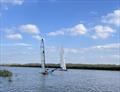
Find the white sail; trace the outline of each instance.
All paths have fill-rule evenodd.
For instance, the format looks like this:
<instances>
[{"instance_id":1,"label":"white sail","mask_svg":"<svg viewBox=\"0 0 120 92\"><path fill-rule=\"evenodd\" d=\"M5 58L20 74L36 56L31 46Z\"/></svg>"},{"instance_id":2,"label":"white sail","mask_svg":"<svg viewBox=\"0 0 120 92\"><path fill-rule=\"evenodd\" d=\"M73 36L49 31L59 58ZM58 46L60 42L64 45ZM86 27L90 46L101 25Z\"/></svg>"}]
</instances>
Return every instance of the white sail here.
<instances>
[{"instance_id":1,"label":"white sail","mask_svg":"<svg viewBox=\"0 0 120 92\"><path fill-rule=\"evenodd\" d=\"M66 70L65 58L63 61L62 69L65 70Z\"/></svg>"},{"instance_id":2,"label":"white sail","mask_svg":"<svg viewBox=\"0 0 120 92\"><path fill-rule=\"evenodd\" d=\"M42 72L45 72L46 71L45 66L45 52L44 45L44 41L45 40L41 39L41 64Z\"/></svg>"},{"instance_id":3,"label":"white sail","mask_svg":"<svg viewBox=\"0 0 120 92\"><path fill-rule=\"evenodd\" d=\"M64 58L64 50L61 46L60 53L60 67L64 70L66 70L66 66Z\"/></svg>"}]
</instances>

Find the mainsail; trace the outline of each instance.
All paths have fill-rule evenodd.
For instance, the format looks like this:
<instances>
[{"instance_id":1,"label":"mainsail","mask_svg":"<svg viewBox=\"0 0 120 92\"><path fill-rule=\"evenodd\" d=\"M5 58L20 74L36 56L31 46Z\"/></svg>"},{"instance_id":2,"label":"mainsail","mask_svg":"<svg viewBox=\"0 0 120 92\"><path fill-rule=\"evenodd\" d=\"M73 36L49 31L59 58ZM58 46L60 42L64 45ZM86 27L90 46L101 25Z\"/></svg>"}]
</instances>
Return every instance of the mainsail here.
<instances>
[{"instance_id":1,"label":"mainsail","mask_svg":"<svg viewBox=\"0 0 120 92\"><path fill-rule=\"evenodd\" d=\"M41 64L42 72L45 72L46 71L45 66L45 50L44 45L44 41L45 40L41 39Z\"/></svg>"},{"instance_id":2,"label":"mainsail","mask_svg":"<svg viewBox=\"0 0 120 92\"><path fill-rule=\"evenodd\" d=\"M61 69L66 70L66 66L64 58L64 50L61 46L60 53L60 65Z\"/></svg>"}]
</instances>

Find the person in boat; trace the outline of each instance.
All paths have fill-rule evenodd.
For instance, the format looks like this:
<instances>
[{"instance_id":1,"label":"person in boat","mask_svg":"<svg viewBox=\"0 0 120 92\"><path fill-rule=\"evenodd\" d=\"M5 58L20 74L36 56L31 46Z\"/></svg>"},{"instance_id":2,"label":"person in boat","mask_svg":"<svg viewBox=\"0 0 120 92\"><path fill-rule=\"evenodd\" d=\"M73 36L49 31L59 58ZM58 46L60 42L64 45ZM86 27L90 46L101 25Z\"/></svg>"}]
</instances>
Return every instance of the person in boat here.
<instances>
[{"instance_id":1,"label":"person in boat","mask_svg":"<svg viewBox=\"0 0 120 92\"><path fill-rule=\"evenodd\" d=\"M46 69L45 72L42 72L43 75L47 75L48 73L48 71Z\"/></svg>"},{"instance_id":2,"label":"person in boat","mask_svg":"<svg viewBox=\"0 0 120 92\"><path fill-rule=\"evenodd\" d=\"M48 75L48 73L52 73L59 68L56 68L52 70L46 69L45 72L42 72L43 75Z\"/></svg>"},{"instance_id":3,"label":"person in boat","mask_svg":"<svg viewBox=\"0 0 120 92\"><path fill-rule=\"evenodd\" d=\"M50 71L51 73L58 69L59 68L56 68Z\"/></svg>"},{"instance_id":4,"label":"person in boat","mask_svg":"<svg viewBox=\"0 0 120 92\"><path fill-rule=\"evenodd\" d=\"M56 68L52 70L47 69L48 74L49 73L52 73L59 68Z\"/></svg>"}]
</instances>

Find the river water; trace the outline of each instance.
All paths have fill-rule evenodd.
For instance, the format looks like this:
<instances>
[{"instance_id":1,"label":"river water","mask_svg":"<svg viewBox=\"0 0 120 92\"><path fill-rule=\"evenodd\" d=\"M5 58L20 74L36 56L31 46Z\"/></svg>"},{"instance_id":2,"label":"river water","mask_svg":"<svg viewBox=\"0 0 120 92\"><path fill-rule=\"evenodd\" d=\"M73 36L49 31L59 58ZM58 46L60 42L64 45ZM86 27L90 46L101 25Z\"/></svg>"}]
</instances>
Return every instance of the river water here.
<instances>
[{"instance_id":1,"label":"river water","mask_svg":"<svg viewBox=\"0 0 120 92\"><path fill-rule=\"evenodd\" d=\"M14 67L3 67L1 68L7 69L13 72L13 76L10 78L6 78L0 77L0 92L120 92L120 71L112 71L94 70L82 70L70 69L67 71L56 71L53 73L46 76L40 74L41 70L40 68L32 68Z\"/></svg>"}]
</instances>

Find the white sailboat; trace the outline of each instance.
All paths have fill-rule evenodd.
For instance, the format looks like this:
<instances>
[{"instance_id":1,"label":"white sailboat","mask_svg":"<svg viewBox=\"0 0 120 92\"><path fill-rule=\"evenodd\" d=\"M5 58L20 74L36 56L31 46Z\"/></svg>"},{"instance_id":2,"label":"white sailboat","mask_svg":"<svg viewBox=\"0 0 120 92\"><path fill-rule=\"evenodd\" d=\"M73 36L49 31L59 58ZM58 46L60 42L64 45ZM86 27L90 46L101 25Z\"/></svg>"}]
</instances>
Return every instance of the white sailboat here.
<instances>
[{"instance_id":1,"label":"white sailboat","mask_svg":"<svg viewBox=\"0 0 120 92\"><path fill-rule=\"evenodd\" d=\"M66 69L67 71L66 66L64 58L64 50L61 46L60 53L60 66L62 71L66 71Z\"/></svg>"},{"instance_id":2,"label":"white sailboat","mask_svg":"<svg viewBox=\"0 0 120 92\"><path fill-rule=\"evenodd\" d=\"M44 39L42 37L41 42L41 62L42 74L47 75L45 74L49 74L48 73L45 67L45 50L44 43Z\"/></svg>"}]
</instances>

